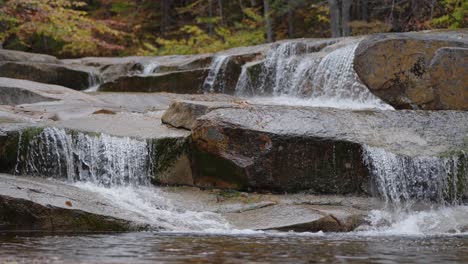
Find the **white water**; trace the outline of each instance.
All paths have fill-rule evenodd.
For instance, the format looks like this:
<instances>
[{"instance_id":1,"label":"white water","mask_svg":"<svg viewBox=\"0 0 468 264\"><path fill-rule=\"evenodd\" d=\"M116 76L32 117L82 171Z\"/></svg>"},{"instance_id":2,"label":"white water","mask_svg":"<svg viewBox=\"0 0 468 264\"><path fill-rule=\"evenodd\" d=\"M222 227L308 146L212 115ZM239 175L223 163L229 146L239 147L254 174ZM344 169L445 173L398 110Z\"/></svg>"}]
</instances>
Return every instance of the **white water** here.
<instances>
[{"instance_id":1,"label":"white water","mask_svg":"<svg viewBox=\"0 0 468 264\"><path fill-rule=\"evenodd\" d=\"M143 67L141 75L143 76L147 76L152 74L158 71L160 64L157 62L151 61L153 62L149 62L143 65Z\"/></svg>"},{"instance_id":2,"label":"white water","mask_svg":"<svg viewBox=\"0 0 468 264\"><path fill-rule=\"evenodd\" d=\"M229 229L229 225L220 215L208 212L197 212L183 209L173 204L159 188L152 187L149 183L152 173L151 169L152 165L150 156L156 154L151 152L147 142L126 137L114 137L102 134L96 135L90 135L79 132L71 133L59 128L47 128L28 142L22 142L24 135L19 139L22 144L20 150L24 155L19 155L15 173L40 176L52 176L74 182L74 185L85 190L97 193L105 199L107 203L130 216L132 221L139 224L148 225L155 228L180 232L214 230L221 231Z\"/></svg>"},{"instance_id":3,"label":"white water","mask_svg":"<svg viewBox=\"0 0 468 264\"><path fill-rule=\"evenodd\" d=\"M312 53L307 53L308 48L299 42L286 42L270 50L264 62L257 81L252 80L248 70L253 64L244 65L236 88L237 96L254 96L272 94L274 99L278 97L291 98L285 102L295 104L310 100L306 105L315 106L326 106L342 108L362 108L393 109L371 93L368 89L359 79L353 67L354 53L359 43L354 43L337 49L322 57ZM273 101L268 96L266 101ZM293 99L301 98L298 102Z\"/></svg>"},{"instance_id":4,"label":"white water","mask_svg":"<svg viewBox=\"0 0 468 264\"><path fill-rule=\"evenodd\" d=\"M205 93L211 93L215 92L224 93L225 79L225 70L230 58L229 56L225 55L219 55L214 58L210 66L210 70L202 86Z\"/></svg>"},{"instance_id":5,"label":"white water","mask_svg":"<svg viewBox=\"0 0 468 264\"><path fill-rule=\"evenodd\" d=\"M101 83L101 78L93 72L89 72L88 76L88 80L89 86L88 88L83 91L85 92L95 92L98 90Z\"/></svg>"},{"instance_id":6,"label":"white water","mask_svg":"<svg viewBox=\"0 0 468 264\"><path fill-rule=\"evenodd\" d=\"M448 157L444 158L419 156L415 157L404 156L385 151L384 149L366 146L364 150L363 157L365 162L368 166L374 179L378 194L381 197L388 203L402 205L406 204L410 206L413 201L422 202L428 202L442 204L460 204L462 198L468 194L468 175L462 176L458 169L460 160L458 156Z\"/></svg>"},{"instance_id":7,"label":"white water","mask_svg":"<svg viewBox=\"0 0 468 264\"><path fill-rule=\"evenodd\" d=\"M375 210L371 211L368 218L370 225L361 227L356 233L360 235L371 236L386 236L390 235L395 236L426 236L449 235L468 235L468 206L454 206L452 207L442 207L424 210L401 211Z\"/></svg>"},{"instance_id":8,"label":"white water","mask_svg":"<svg viewBox=\"0 0 468 264\"><path fill-rule=\"evenodd\" d=\"M70 181L87 181L107 186L132 185L147 184L151 169L149 156L150 152L146 141L138 140L125 137L114 137L103 134L91 135L79 132L72 134L63 129L57 128L45 128L42 132L25 145L20 146L20 152L25 154L18 156L16 170L17 174L35 175L39 176L46 175L53 175L58 178L68 179Z\"/></svg>"},{"instance_id":9,"label":"white water","mask_svg":"<svg viewBox=\"0 0 468 264\"><path fill-rule=\"evenodd\" d=\"M169 231L186 232L200 231L209 232L220 232L231 229L229 225L219 214L208 212L199 212L186 210L172 203L168 197L165 197L165 193L158 188L147 186L115 186L108 188L88 182L77 182L74 186L93 192L98 193L106 199L109 203L123 211L128 212L132 215L132 220L136 223L148 224L153 227Z\"/></svg>"}]
</instances>

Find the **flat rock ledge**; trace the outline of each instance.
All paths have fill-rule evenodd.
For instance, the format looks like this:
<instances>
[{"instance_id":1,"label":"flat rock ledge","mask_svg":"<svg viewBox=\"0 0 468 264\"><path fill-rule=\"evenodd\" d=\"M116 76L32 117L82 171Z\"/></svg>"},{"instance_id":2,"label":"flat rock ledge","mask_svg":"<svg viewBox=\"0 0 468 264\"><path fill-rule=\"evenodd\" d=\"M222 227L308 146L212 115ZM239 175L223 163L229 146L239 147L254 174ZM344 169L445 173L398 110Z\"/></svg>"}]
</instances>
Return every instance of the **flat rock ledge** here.
<instances>
[{"instance_id":1,"label":"flat rock ledge","mask_svg":"<svg viewBox=\"0 0 468 264\"><path fill-rule=\"evenodd\" d=\"M155 189L155 194L162 195L181 206L176 211L189 210L196 212L211 212L219 214L232 229L269 230L305 232L342 232L351 231L366 222L365 218L368 210L376 206L371 199L355 197L322 197L310 195L263 195L234 192L226 193L222 191L202 191L196 188L176 187ZM58 181L33 177L24 177L0 174L0 231L86 232L149 230L166 230L164 226L159 226L153 221L144 216L131 212L98 193L84 189ZM325 200L327 205L321 204ZM187 199L193 202L186 203Z\"/></svg>"},{"instance_id":2,"label":"flat rock ledge","mask_svg":"<svg viewBox=\"0 0 468 264\"><path fill-rule=\"evenodd\" d=\"M409 160L428 157L442 158L453 157L462 161L458 176L464 179L463 174L466 166L468 115L465 111L410 111L342 110L338 109L283 106L251 105L247 103L212 103L183 101L174 103L163 116L162 121L174 126L192 129L192 171L195 185L202 187L229 188L241 190L263 190L283 192L306 190L317 193L338 194L361 194L370 195L374 193L372 180L375 176L365 158L369 150L378 149L385 153Z\"/></svg>"}]
</instances>

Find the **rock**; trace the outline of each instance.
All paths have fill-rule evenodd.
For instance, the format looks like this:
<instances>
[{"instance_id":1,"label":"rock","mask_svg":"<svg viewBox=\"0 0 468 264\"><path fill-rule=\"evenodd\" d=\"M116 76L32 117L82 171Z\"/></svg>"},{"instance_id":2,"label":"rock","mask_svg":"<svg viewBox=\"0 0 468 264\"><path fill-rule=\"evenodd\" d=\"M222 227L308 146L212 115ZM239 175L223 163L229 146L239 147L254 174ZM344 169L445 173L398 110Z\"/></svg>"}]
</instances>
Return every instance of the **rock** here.
<instances>
[{"instance_id":1,"label":"rock","mask_svg":"<svg viewBox=\"0 0 468 264\"><path fill-rule=\"evenodd\" d=\"M398 34L381 34L368 37L361 42L355 53L354 67L361 80L366 84L373 93L397 109L414 109L437 110L443 109L452 110L462 110L467 108L466 104L460 108L460 101L452 105L447 102L440 102L441 98L436 94L445 94L445 91L437 91L444 88L433 84L431 74L431 62L438 49L445 47L468 47L468 40L466 32L457 32L412 33ZM450 88L452 94L463 94L467 97L466 86L461 85ZM453 77L440 70L434 70L446 75L433 78L448 80ZM465 69L461 58L452 62L462 63L452 67L459 69ZM452 82L463 82L463 78ZM461 76L457 74L457 79Z\"/></svg>"},{"instance_id":2,"label":"rock","mask_svg":"<svg viewBox=\"0 0 468 264\"><path fill-rule=\"evenodd\" d=\"M91 73L84 71L68 67L64 65L58 64L35 63L27 62L0 62L0 77L5 77L33 81L43 83L59 85L78 90L84 90L91 86L92 82L90 78Z\"/></svg>"},{"instance_id":3,"label":"rock","mask_svg":"<svg viewBox=\"0 0 468 264\"><path fill-rule=\"evenodd\" d=\"M327 199L309 195L264 195L250 194L247 200L241 196L230 198L218 203L213 192L193 188L181 187L153 188L153 196L144 197L157 207L159 217L154 217L154 211L148 209L148 205L133 204L131 208L113 195L124 195L119 191L103 190L99 186L77 184L73 185L53 180L0 174L0 230L14 231L27 230L57 232L111 231L146 230L171 230L188 226L197 230L197 219L193 219L192 223L178 223L177 217L186 217L187 210L192 214L209 214L210 225L219 220L230 224L231 228L242 229L297 231L323 232L339 232L353 230L367 211L375 207L368 205L365 210L356 209L348 206L332 205L297 204L303 200L313 201L319 199ZM351 197L342 197L348 201L363 200L363 198ZM139 189L133 189L133 195L147 194L144 189L140 194ZM170 201L167 210L164 201ZM219 212L216 215L209 212ZM150 187L145 188L151 191Z\"/></svg>"},{"instance_id":4,"label":"rock","mask_svg":"<svg viewBox=\"0 0 468 264\"><path fill-rule=\"evenodd\" d=\"M437 50L433 58L429 67L429 74L431 78L431 84L434 92L435 102L437 102L436 109L451 109L468 110L468 48L442 48Z\"/></svg>"},{"instance_id":5,"label":"rock","mask_svg":"<svg viewBox=\"0 0 468 264\"><path fill-rule=\"evenodd\" d=\"M237 98L229 95L221 94L184 94L162 93L132 93L128 92L124 93L112 92L98 92L93 94L93 96L105 102L109 105L114 105L126 111L135 112L143 112L165 110L169 108L173 101L180 100L212 101L226 102L236 100Z\"/></svg>"},{"instance_id":6,"label":"rock","mask_svg":"<svg viewBox=\"0 0 468 264\"><path fill-rule=\"evenodd\" d=\"M160 74L156 74L145 76L126 76L120 77L113 81L105 83L100 86L99 91L124 92L166 92L177 93L194 94L201 93L201 88L208 73L208 69L195 69L197 70L180 71Z\"/></svg>"},{"instance_id":7,"label":"rock","mask_svg":"<svg viewBox=\"0 0 468 264\"><path fill-rule=\"evenodd\" d=\"M61 63L56 57L48 55L40 54L30 53L19 51L0 49L0 61L26 62L43 63L48 63L59 64Z\"/></svg>"},{"instance_id":8,"label":"rock","mask_svg":"<svg viewBox=\"0 0 468 264\"><path fill-rule=\"evenodd\" d=\"M369 168L363 158L366 148L375 147L411 159L417 157L441 157L450 153L459 153L454 156L462 155L468 151L468 142L465 135L468 130L468 116L466 112L446 111L441 112L348 110L282 106L259 106L251 105L244 108L223 108L214 110L198 118L192 129L193 158L192 167L195 185L205 187L228 188L243 190L297 191L308 190L317 193L344 194L350 193L361 194L369 194L373 193L369 176Z\"/></svg>"},{"instance_id":9,"label":"rock","mask_svg":"<svg viewBox=\"0 0 468 264\"><path fill-rule=\"evenodd\" d=\"M190 132L169 128L161 124L160 117L161 113L143 114L121 113L110 115L95 115L63 121L54 122L0 126L0 172L12 173L16 170L19 174L38 176L49 176L61 179L74 178L75 174L70 174L70 169L74 172L82 170L83 163L90 163L82 159L93 158L98 159L103 158L107 160L113 158L109 156L102 157L86 148L90 144L98 147L104 145L107 151L111 151L113 147L127 157L119 157L131 159L138 157L138 162L149 169L137 177L146 177L150 174L154 183L163 184L193 185L189 155L188 136ZM86 158L71 156L70 150L72 148L84 148L83 152ZM138 166L138 164L125 165L119 161L114 166ZM98 157L86 157L93 153ZM135 168L135 170L143 170L143 168ZM130 144L129 149L124 148Z\"/></svg>"},{"instance_id":10,"label":"rock","mask_svg":"<svg viewBox=\"0 0 468 264\"><path fill-rule=\"evenodd\" d=\"M343 207L332 207L286 204L280 204L242 212L243 213L232 213L224 214L225 218L233 225L237 228L241 229L270 230L304 232L347 232L353 230L364 222L365 212L356 209ZM336 217L334 214L340 215Z\"/></svg>"},{"instance_id":11,"label":"rock","mask_svg":"<svg viewBox=\"0 0 468 264\"><path fill-rule=\"evenodd\" d=\"M232 102L202 102L198 103L193 101L177 101L171 104L169 108L164 113L162 117L162 122L177 128L183 128L191 130L197 118L213 110L223 108L227 108L240 107L240 105L235 103L234 99Z\"/></svg>"},{"instance_id":12,"label":"rock","mask_svg":"<svg viewBox=\"0 0 468 264\"><path fill-rule=\"evenodd\" d=\"M0 98L0 104L12 105L29 104L40 102L46 102L62 100L77 100L91 102L95 102L99 101L91 96L61 86L44 84L25 80L6 78L0 78L0 94L2 95Z\"/></svg>"},{"instance_id":13,"label":"rock","mask_svg":"<svg viewBox=\"0 0 468 264\"><path fill-rule=\"evenodd\" d=\"M106 231L124 231L141 229L143 225L129 221L129 216L124 212L118 210L113 206L105 202L103 198L94 193L88 192L63 183L47 181L47 180L18 177L0 174L0 230L18 231L22 230L33 231L68 232L82 232L91 231L95 232Z\"/></svg>"}]
</instances>

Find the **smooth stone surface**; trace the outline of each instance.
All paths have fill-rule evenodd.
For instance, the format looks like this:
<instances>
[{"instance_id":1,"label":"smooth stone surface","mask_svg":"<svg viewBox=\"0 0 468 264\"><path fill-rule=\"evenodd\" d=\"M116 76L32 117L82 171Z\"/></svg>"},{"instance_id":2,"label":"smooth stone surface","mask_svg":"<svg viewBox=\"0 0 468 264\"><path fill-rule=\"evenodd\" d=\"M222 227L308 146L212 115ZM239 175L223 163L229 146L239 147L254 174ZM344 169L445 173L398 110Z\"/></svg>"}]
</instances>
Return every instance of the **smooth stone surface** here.
<instances>
[{"instance_id":1,"label":"smooth stone surface","mask_svg":"<svg viewBox=\"0 0 468 264\"><path fill-rule=\"evenodd\" d=\"M431 83L434 93L435 101L439 102L438 103L437 109L451 109L468 110L468 48L442 48L437 50L433 58L429 67L429 73L431 77Z\"/></svg>"},{"instance_id":2,"label":"smooth stone surface","mask_svg":"<svg viewBox=\"0 0 468 264\"><path fill-rule=\"evenodd\" d=\"M182 128L190 130L192 129L195 123L196 119L213 110L223 108L232 108L241 107L241 100L233 100L231 101L221 102L217 101L211 102L181 101L177 101L172 103L169 108L165 111L162 117L162 122L171 126L178 128Z\"/></svg>"},{"instance_id":3,"label":"smooth stone surface","mask_svg":"<svg viewBox=\"0 0 468 264\"><path fill-rule=\"evenodd\" d=\"M43 83L59 85L78 90L84 90L92 86L90 72L68 67L62 64L52 64L29 62L0 62L0 77L14 78L28 80Z\"/></svg>"},{"instance_id":4,"label":"smooth stone surface","mask_svg":"<svg viewBox=\"0 0 468 264\"><path fill-rule=\"evenodd\" d=\"M0 78L0 104L7 105L13 105L28 104L42 102L64 100L74 100L92 103L100 101L91 96L65 87L55 85L51 85L25 80L6 78Z\"/></svg>"},{"instance_id":5,"label":"smooth stone surface","mask_svg":"<svg viewBox=\"0 0 468 264\"><path fill-rule=\"evenodd\" d=\"M468 106L457 101L445 100L436 94L446 94L446 88L431 83L431 73L436 71L440 78L454 82L463 82L467 77L456 73L452 74L450 70L443 70L431 69L431 62L438 50L445 47L468 47L468 34L466 30L459 31L423 32L395 34L379 34L366 37L359 45L355 53L354 68L362 81L366 84L373 93L397 109L454 110L464 110ZM466 85L460 85L450 87L450 92L468 97ZM450 66L462 71L464 63L463 58L452 60L455 65ZM453 80L455 74L457 79Z\"/></svg>"},{"instance_id":6,"label":"smooth stone surface","mask_svg":"<svg viewBox=\"0 0 468 264\"><path fill-rule=\"evenodd\" d=\"M110 204L105 202L100 196L63 183L37 178L28 178L11 176L11 175L0 174L0 229L5 230L16 230L66 232L101 231L124 231L134 229L138 229L138 225L143 225L143 223L132 222L127 219L135 219L124 211L118 210Z\"/></svg>"},{"instance_id":7,"label":"smooth stone surface","mask_svg":"<svg viewBox=\"0 0 468 264\"><path fill-rule=\"evenodd\" d=\"M30 53L19 51L0 49L0 61L9 61L28 62L45 63L49 63L60 64L61 63L56 57L48 55L32 53Z\"/></svg>"},{"instance_id":8,"label":"smooth stone surface","mask_svg":"<svg viewBox=\"0 0 468 264\"><path fill-rule=\"evenodd\" d=\"M192 130L193 154L193 170L195 184L199 186L242 189L242 190L261 189L280 191L294 191L307 189L320 193L352 193L371 194L368 168L363 159L363 151L366 146L381 148L388 152L409 157L444 156L454 153L467 153L468 113L460 111L374 111L368 110L354 111L326 108L295 107L289 106L262 106L248 105L242 108L224 108L214 110L198 118Z\"/></svg>"}]
</instances>

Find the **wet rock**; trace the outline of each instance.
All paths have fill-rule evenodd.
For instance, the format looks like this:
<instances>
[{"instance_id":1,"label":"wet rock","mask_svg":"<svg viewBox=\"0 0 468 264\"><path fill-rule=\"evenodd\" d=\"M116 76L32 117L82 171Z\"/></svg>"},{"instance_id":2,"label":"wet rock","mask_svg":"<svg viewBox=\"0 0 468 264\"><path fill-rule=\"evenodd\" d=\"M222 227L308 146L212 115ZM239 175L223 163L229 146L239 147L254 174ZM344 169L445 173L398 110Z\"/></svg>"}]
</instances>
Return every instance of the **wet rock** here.
<instances>
[{"instance_id":1,"label":"wet rock","mask_svg":"<svg viewBox=\"0 0 468 264\"><path fill-rule=\"evenodd\" d=\"M0 94L2 95L0 98L0 104L11 105L30 104L40 102L46 102L62 100L77 100L91 102L96 102L96 99L88 95L66 88L61 86L44 84L25 80L6 78L0 78Z\"/></svg>"},{"instance_id":2,"label":"wet rock","mask_svg":"<svg viewBox=\"0 0 468 264\"><path fill-rule=\"evenodd\" d=\"M442 48L437 50L433 58L429 67L429 74L431 77L431 83L435 99L433 104L437 104L437 109L451 109L468 110L468 48Z\"/></svg>"},{"instance_id":3,"label":"wet rock","mask_svg":"<svg viewBox=\"0 0 468 264\"><path fill-rule=\"evenodd\" d=\"M270 230L304 232L345 232L353 230L364 222L365 212L356 209L343 207L329 207L305 205L281 204L264 207L259 209L246 211L239 213L232 213L224 214L225 218L233 225L237 228L245 229L264 230Z\"/></svg>"},{"instance_id":4,"label":"wet rock","mask_svg":"<svg viewBox=\"0 0 468 264\"><path fill-rule=\"evenodd\" d=\"M229 102L202 102L198 103L193 101L177 101L171 104L169 108L164 113L162 117L162 122L177 128L184 128L190 130L193 126L197 118L213 110L223 108L230 108L239 107L242 105L234 103L237 101L233 101Z\"/></svg>"},{"instance_id":5,"label":"wet rock","mask_svg":"<svg viewBox=\"0 0 468 264\"><path fill-rule=\"evenodd\" d=\"M447 111L440 112L386 111L373 111L369 110L353 111L334 109L279 106L259 106L251 105L244 108L224 108L214 110L198 118L192 129L193 157L192 165L194 181L197 186L257 190L289 191L308 190L317 193L347 194L345 193L369 194L373 192L367 164L363 161L363 150L369 146L385 149L386 151L407 157L443 156L447 153L465 153L468 149L465 133L468 129L468 116L465 112Z\"/></svg>"},{"instance_id":6,"label":"wet rock","mask_svg":"<svg viewBox=\"0 0 468 264\"><path fill-rule=\"evenodd\" d=\"M22 230L35 231L67 232L104 231L122 231L133 230L141 228L136 222L131 222L129 216L124 212L118 210L113 206L107 203L95 193L88 192L66 184L39 179L24 178L0 174L0 230L18 231Z\"/></svg>"},{"instance_id":7,"label":"wet rock","mask_svg":"<svg viewBox=\"0 0 468 264\"><path fill-rule=\"evenodd\" d=\"M105 83L100 86L99 91L124 92L164 92L192 94L201 93L201 89L204 81L208 73L208 69L197 69L195 70L181 71L159 74L155 74L147 76L141 76L137 75L133 76L126 76L120 77L113 81Z\"/></svg>"},{"instance_id":8,"label":"wet rock","mask_svg":"<svg viewBox=\"0 0 468 264\"><path fill-rule=\"evenodd\" d=\"M435 79L451 80L450 82L466 83L464 76L457 73L451 75L448 70L432 69L437 66L437 62L431 66L431 60L441 61L441 54L434 58L439 49L445 47L468 47L467 35L465 31L455 32L413 33L397 34L381 34L368 37L361 42L355 53L354 67L360 78L369 88L373 93L397 109L415 109L438 110L442 109L453 110L462 110L467 108L466 104L460 106L460 101L454 102L438 95L447 93L446 88L434 83ZM459 85L451 87L449 94L461 94L468 97L466 85ZM458 65L450 66L463 71L463 58L450 60ZM448 58L441 63L447 63ZM437 76L431 77L433 72ZM456 80L450 79L456 77Z\"/></svg>"},{"instance_id":9,"label":"wet rock","mask_svg":"<svg viewBox=\"0 0 468 264\"><path fill-rule=\"evenodd\" d=\"M0 77L4 77L28 80L43 83L59 85L78 90L83 90L91 86L90 73L88 72L75 69L59 64L32 63L30 62L4 62L0 62Z\"/></svg>"},{"instance_id":10,"label":"wet rock","mask_svg":"<svg viewBox=\"0 0 468 264\"><path fill-rule=\"evenodd\" d=\"M30 53L19 51L0 49L0 61L26 62L43 63L48 63L59 64L61 63L56 57L48 55L32 53Z\"/></svg>"}]
</instances>

